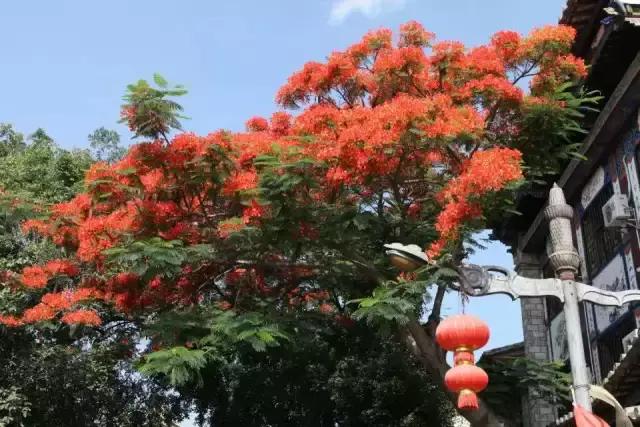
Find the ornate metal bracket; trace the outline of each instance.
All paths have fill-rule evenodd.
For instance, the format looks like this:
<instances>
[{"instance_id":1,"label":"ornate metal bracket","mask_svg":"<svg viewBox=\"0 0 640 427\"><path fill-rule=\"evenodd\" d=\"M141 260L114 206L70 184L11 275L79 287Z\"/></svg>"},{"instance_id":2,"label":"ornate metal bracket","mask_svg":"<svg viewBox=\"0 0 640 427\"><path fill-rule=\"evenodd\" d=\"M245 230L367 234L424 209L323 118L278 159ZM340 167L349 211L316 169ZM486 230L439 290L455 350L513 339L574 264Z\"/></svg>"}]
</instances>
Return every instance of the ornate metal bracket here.
<instances>
[{"instance_id":1,"label":"ornate metal bracket","mask_svg":"<svg viewBox=\"0 0 640 427\"><path fill-rule=\"evenodd\" d=\"M640 301L640 290L634 290L620 291L616 292L603 290L592 286L581 283L575 283L577 293L579 301L588 301L603 306L620 306L635 301Z\"/></svg>"},{"instance_id":2,"label":"ornate metal bracket","mask_svg":"<svg viewBox=\"0 0 640 427\"><path fill-rule=\"evenodd\" d=\"M558 279L531 279L520 276L503 268L495 266L481 266L469 264L459 268L460 280L460 286L457 288L470 296L481 296L495 294L505 294L509 296L514 300L523 297L554 296L564 303L564 295L562 289L562 282Z\"/></svg>"},{"instance_id":3,"label":"ornate metal bracket","mask_svg":"<svg viewBox=\"0 0 640 427\"><path fill-rule=\"evenodd\" d=\"M514 300L521 297L554 296L564 303L564 295L562 287L562 281L558 279L534 279L522 277L501 267L491 266L480 266L471 264L459 267L460 283L456 288L470 296L481 296L495 294L506 294ZM615 292L603 290L583 283L574 282L577 296L579 301L588 301L598 305L607 306L620 306L635 301L640 301L640 290L632 290Z\"/></svg>"}]
</instances>

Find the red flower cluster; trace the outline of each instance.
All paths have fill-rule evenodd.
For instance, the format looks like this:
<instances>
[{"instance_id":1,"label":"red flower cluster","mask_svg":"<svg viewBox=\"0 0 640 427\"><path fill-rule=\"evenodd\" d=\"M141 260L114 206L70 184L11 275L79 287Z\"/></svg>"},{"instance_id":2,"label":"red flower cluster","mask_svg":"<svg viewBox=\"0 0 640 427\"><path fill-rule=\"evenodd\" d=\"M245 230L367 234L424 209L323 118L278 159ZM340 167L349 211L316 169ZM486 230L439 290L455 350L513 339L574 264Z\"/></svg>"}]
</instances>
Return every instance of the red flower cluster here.
<instances>
[{"instance_id":1,"label":"red flower cluster","mask_svg":"<svg viewBox=\"0 0 640 427\"><path fill-rule=\"evenodd\" d=\"M102 322L98 314L93 310L77 310L71 312L65 313L61 319L63 323L70 324L79 324L91 326L99 326Z\"/></svg>"},{"instance_id":2,"label":"red flower cluster","mask_svg":"<svg viewBox=\"0 0 640 427\"><path fill-rule=\"evenodd\" d=\"M481 195L491 191L497 191L504 188L505 184L522 178L521 160L522 156L518 150L506 148L492 148L474 154L465 165L462 173L450 181L442 194L443 199L447 201L464 200L473 195Z\"/></svg>"},{"instance_id":3,"label":"red flower cluster","mask_svg":"<svg viewBox=\"0 0 640 427\"><path fill-rule=\"evenodd\" d=\"M495 49L496 53L505 64L512 64L518 59L520 52L521 37L517 32L511 31L501 31L493 35L491 40L491 44Z\"/></svg>"},{"instance_id":4,"label":"red flower cluster","mask_svg":"<svg viewBox=\"0 0 640 427\"><path fill-rule=\"evenodd\" d=\"M9 327L18 327L23 325L23 321L19 318L17 316L7 315L0 315L0 324L2 324Z\"/></svg>"},{"instance_id":5,"label":"red flower cluster","mask_svg":"<svg viewBox=\"0 0 640 427\"><path fill-rule=\"evenodd\" d=\"M51 320L57 315L57 310L43 303L40 303L35 306L24 311L22 318L23 323L34 323Z\"/></svg>"},{"instance_id":6,"label":"red flower cluster","mask_svg":"<svg viewBox=\"0 0 640 427\"><path fill-rule=\"evenodd\" d=\"M549 25L540 28L534 29L523 42L524 48L525 48L549 51L551 50L564 52L568 52L575 37L576 31L574 27L563 25Z\"/></svg>"},{"instance_id":7,"label":"red flower cluster","mask_svg":"<svg viewBox=\"0 0 640 427\"><path fill-rule=\"evenodd\" d=\"M140 180L145 190L150 193L156 192L162 185L165 180L164 172L158 169L155 169L145 174L140 176Z\"/></svg>"},{"instance_id":8,"label":"red flower cluster","mask_svg":"<svg viewBox=\"0 0 640 427\"><path fill-rule=\"evenodd\" d=\"M479 217L483 213L477 199L488 193L501 190L509 183L522 179L521 154L518 150L506 148L495 148L477 152L467 161L461 174L457 177L451 180L439 196L444 203L444 208L437 217L436 228L440 235L440 239L432 244L427 255L432 257L437 256L444 247L448 241L457 239L460 225L467 220Z\"/></svg>"},{"instance_id":9,"label":"red flower cluster","mask_svg":"<svg viewBox=\"0 0 640 427\"><path fill-rule=\"evenodd\" d=\"M297 306L302 304L319 309L319 311L325 314L332 312L334 309L333 305L328 302L331 298L328 292L324 290L308 290L297 288L288 293L290 306Z\"/></svg>"},{"instance_id":10,"label":"red flower cluster","mask_svg":"<svg viewBox=\"0 0 640 427\"><path fill-rule=\"evenodd\" d=\"M39 266L35 266L31 267L26 267L24 268L20 277L20 282L25 286L31 288L42 288L46 286L50 277L46 270Z\"/></svg>"},{"instance_id":11,"label":"red flower cluster","mask_svg":"<svg viewBox=\"0 0 640 427\"><path fill-rule=\"evenodd\" d=\"M434 38L434 34L425 30L421 24L415 21L410 21L400 26L400 37L399 46L402 47L406 46L427 47Z\"/></svg>"},{"instance_id":12,"label":"red flower cluster","mask_svg":"<svg viewBox=\"0 0 640 427\"><path fill-rule=\"evenodd\" d=\"M137 114L137 109L133 106L126 106L121 109L120 118L126 122L128 126L131 131L135 131L136 127L135 121Z\"/></svg>"},{"instance_id":13,"label":"red flower cluster","mask_svg":"<svg viewBox=\"0 0 640 427\"><path fill-rule=\"evenodd\" d=\"M77 304L87 300L104 298L102 292L95 289L87 288L80 288L76 290L69 289L61 292L47 293L42 296L40 303L24 311L21 316L0 315L0 323L10 327L17 327L27 324L53 320L59 313L70 309ZM65 313L62 317L62 321L66 323L83 323L89 325L99 325L101 322L96 312L92 310L86 310L81 309L74 311Z\"/></svg>"},{"instance_id":14,"label":"red flower cluster","mask_svg":"<svg viewBox=\"0 0 640 427\"><path fill-rule=\"evenodd\" d=\"M265 207L260 205L255 199L252 199L250 205L244 209L242 214L244 223L247 224L251 222L254 219L262 217L265 213Z\"/></svg>"},{"instance_id":15,"label":"red flower cluster","mask_svg":"<svg viewBox=\"0 0 640 427\"><path fill-rule=\"evenodd\" d=\"M230 194L241 191L247 191L256 189L258 185L258 175L254 168L247 171L240 171L236 173L226 181L225 186L225 193Z\"/></svg>"},{"instance_id":16,"label":"red flower cluster","mask_svg":"<svg viewBox=\"0 0 640 427\"><path fill-rule=\"evenodd\" d=\"M73 277L79 274L79 268L73 263L67 260L58 259L50 261L45 264L44 268L49 274L53 276L58 275L66 275L70 277Z\"/></svg>"},{"instance_id":17,"label":"red flower cluster","mask_svg":"<svg viewBox=\"0 0 640 427\"><path fill-rule=\"evenodd\" d=\"M78 267L74 264L67 260L51 260L43 266L33 266L25 267L20 276L19 281L25 286L29 288L42 288L46 286L50 278L59 275L66 275L71 277L76 276L79 272Z\"/></svg>"},{"instance_id":18,"label":"red flower cluster","mask_svg":"<svg viewBox=\"0 0 640 427\"><path fill-rule=\"evenodd\" d=\"M273 135L277 137L284 136L288 134L291 127L291 122L292 118L291 115L285 112L277 112L272 115L270 129Z\"/></svg>"},{"instance_id":19,"label":"red flower cluster","mask_svg":"<svg viewBox=\"0 0 640 427\"><path fill-rule=\"evenodd\" d=\"M265 119L261 117L253 117L246 122L246 127L247 131L252 132L258 132L265 131L269 130L269 122Z\"/></svg>"},{"instance_id":20,"label":"red flower cluster","mask_svg":"<svg viewBox=\"0 0 640 427\"><path fill-rule=\"evenodd\" d=\"M46 305L53 309L60 310L65 310L70 308L80 302L92 299L100 299L104 296L101 292L95 289L87 288L80 288L76 290L69 290L53 293L47 293L41 297L41 303Z\"/></svg>"},{"instance_id":21,"label":"red flower cluster","mask_svg":"<svg viewBox=\"0 0 640 427\"><path fill-rule=\"evenodd\" d=\"M329 314L334 312L335 310L334 306L330 304L326 303L321 303L318 308L321 313L325 314Z\"/></svg>"}]
</instances>

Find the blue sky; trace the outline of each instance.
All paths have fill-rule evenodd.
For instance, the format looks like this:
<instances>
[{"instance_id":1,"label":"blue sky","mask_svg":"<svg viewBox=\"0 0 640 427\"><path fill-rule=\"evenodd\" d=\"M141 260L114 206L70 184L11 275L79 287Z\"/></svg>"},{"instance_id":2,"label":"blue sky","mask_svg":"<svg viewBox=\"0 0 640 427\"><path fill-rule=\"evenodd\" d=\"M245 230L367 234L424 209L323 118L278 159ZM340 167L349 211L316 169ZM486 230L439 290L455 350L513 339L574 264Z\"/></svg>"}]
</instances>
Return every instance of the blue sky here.
<instances>
[{"instance_id":1,"label":"blue sky","mask_svg":"<svg viewBox=\"0 0 640 427\"><path fill-rule=\"evenodd\" d=\"M44 1L24 0L3 2L0 35L3 48L1 122L10 122L26 134L42 126L64 147L84 147L90 132L100 126L116 129L128 140L128 131L117 123L122 94L127 83L161 72L170 82L185 84L191 93L182 101L191 120L185 123L186 129L204 133L220 128L241 129L246 119L254 115L269 115L276 107L273 101L276 90L290 73L309 60L322 59L333 50L342 48L355 41L369 29L383 26L395 28L410 19L417 19L442 39L459 39L470 45L485 42L492 33L500 29L526 31L535 26L558 21L565 0L514 1L510 0L464 0L448 1L424 0L239 0L232 1L190 0L116 0L102 1L68 0Z\"/></svg>"}]
</instances>

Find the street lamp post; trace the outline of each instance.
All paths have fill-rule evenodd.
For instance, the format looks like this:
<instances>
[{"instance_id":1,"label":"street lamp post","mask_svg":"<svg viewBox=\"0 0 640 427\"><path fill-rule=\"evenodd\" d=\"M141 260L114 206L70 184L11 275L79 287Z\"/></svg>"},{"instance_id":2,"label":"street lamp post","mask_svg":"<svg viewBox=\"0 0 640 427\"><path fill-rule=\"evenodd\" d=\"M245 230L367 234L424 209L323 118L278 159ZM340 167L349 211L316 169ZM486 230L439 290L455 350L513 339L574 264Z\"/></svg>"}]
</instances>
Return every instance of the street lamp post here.
<instances>
[{"instance_id":1,"label":"street lamp post","mask_svg":"<svg viewBox=\"0 0 640 427\"><path fill-rule=\"evenodd\" d=\"M555 184L550 191L548 207L544 211L545 217L549 222L550 235L552 252L549 256L549 261L555 273L556 277L560 279L564 301L563 309L565 315L569 355L576 403L580 405L586 410L591 411L591 400L589 394L590 379L586 364L579 311L578 298L574 281L580 264L579 254L574 250L571 222L573 215L573 209L566 202L562 189Z\"/></svg>"},{"instance_id":2,"label":"street lamp post","mask_svg":"<svg viewBox=\"0 0 640 427\"><path fill-rule=\"evenodd\" d=\"M579 312L579 302L585 301L604 306L619 306L634 301L640 301L640 290L632 290L616 292L608 291L575 281L580 259L573 245L571 222L573 210L566 202L562 189L554 184L550 192L548 205L544 212L549 223L551 247L549 261L555 273L556 278L546 279L536 279L526 278L499 267L468 264L459 268L459 290L470 296L482 296L502 293L510 296L513 300L524 297L556 297L562 302L566 321L567 336L574 391L576 403L591 412L591 402L589 394L589 375L586 365ZM417 245L403 245L396 242L385 246L395 266L408 268L429 262L427 258ZM500 273L500 277L493 274Z\"/></svg>"}]
</instances>

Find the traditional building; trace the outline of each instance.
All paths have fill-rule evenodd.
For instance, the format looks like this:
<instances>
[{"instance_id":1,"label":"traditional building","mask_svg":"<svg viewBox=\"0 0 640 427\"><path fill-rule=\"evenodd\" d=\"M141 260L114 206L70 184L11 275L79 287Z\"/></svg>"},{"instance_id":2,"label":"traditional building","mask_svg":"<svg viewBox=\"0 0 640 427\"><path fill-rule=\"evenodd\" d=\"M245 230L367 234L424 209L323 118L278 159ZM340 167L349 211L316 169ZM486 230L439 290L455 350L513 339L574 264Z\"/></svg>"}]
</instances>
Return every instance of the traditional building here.
<instances>
[{"instance_id":1,"label":"traditional building","mask_svg":"<svg viewBox=\"0 0 640 427\"><path fill-rule=\"evenodd\" d=\"M640 0L569 0L560 21L578 30L572 53L585 59L590 67L586 87L591 90L598 90L604 98L599 113L587 118L585 125L590 129L582 144L581 152L587 160L572 160L557 179L574 211L575 244L582 260L579 280L601 288L614 291L638 288L640 267L640 114ZM583 302L581 311L587 359L594 383L602 384L633 414L640 402L640 341L637 336L640 323L640 308L625 306L621 308L599 307ZM496 236L512 247L517 272L524 276L538 278L554 276L548 265L547 242L548 229L542 213L548 192L543 190L520 195L519 206L522 216L510 218L496 232ZM542 360L567 360L568 354L564 316L561 305L550 298L529 298L522 300L524 351L527 357ZM523 418L526 426L535 427L561 425L568 420L562 410L539 400L532 392L523 398ZM625 200L633 214L634 219L624 220ZM609 201L611 209L604 216L603 208ZM595 412L604 410L595 406Z\"/></svg>"}]
</instances>

